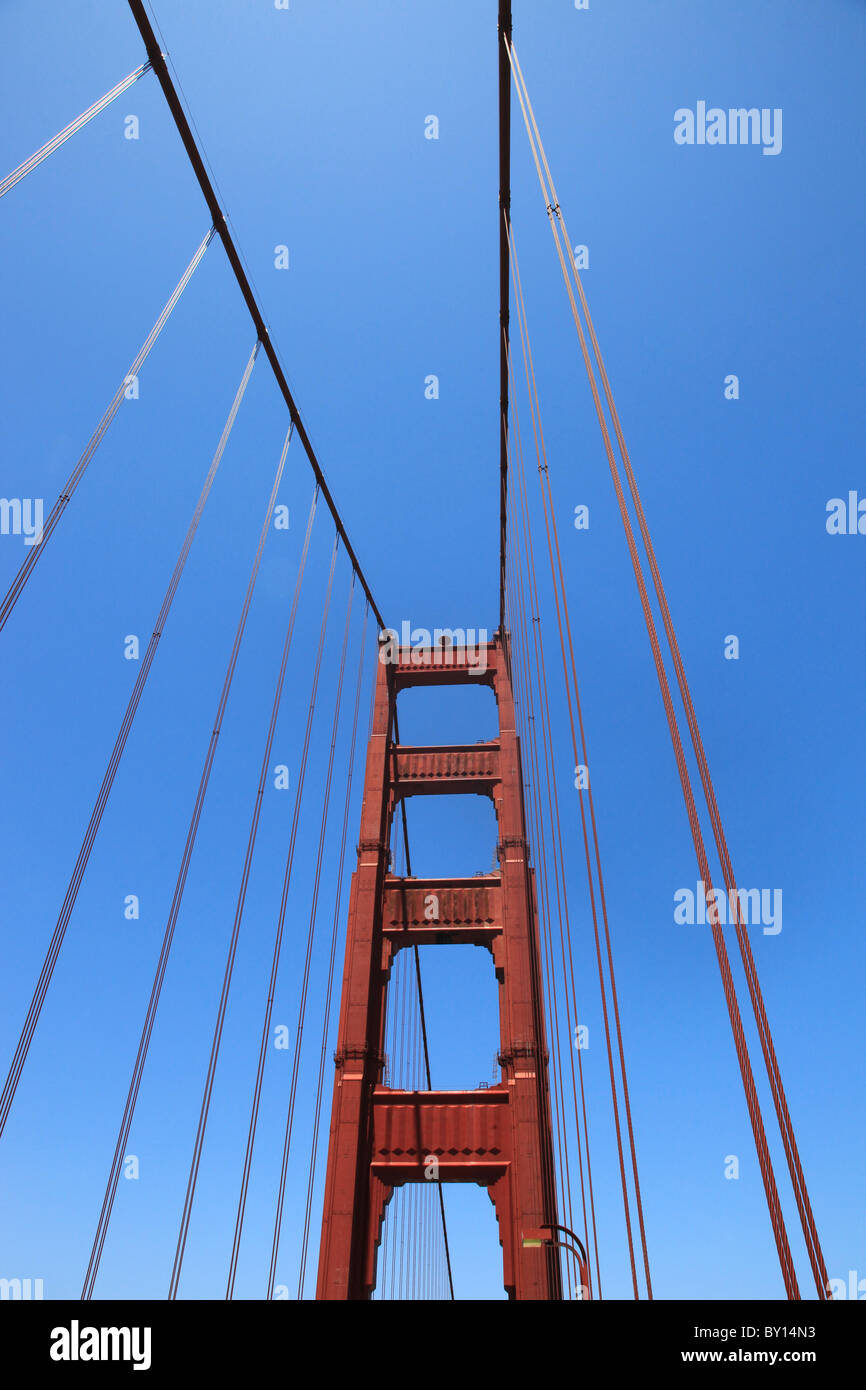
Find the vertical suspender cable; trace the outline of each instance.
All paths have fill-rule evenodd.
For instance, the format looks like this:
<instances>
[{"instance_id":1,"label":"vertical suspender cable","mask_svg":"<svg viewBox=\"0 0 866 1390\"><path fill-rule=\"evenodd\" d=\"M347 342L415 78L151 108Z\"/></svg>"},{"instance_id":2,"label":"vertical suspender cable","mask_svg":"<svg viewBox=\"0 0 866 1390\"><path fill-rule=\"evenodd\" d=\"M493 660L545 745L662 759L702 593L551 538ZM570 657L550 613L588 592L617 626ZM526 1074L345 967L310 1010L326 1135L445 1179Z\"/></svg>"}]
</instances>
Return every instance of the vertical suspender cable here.
<instances>
[{"instance_id":1,"label":"vertical suspender cable","mask_svg":"<svg viewBox=\"0 0 866 1390\"><path fill-rule=\"evenodd\" d=\"M0 605L0 630L2 630L50 536L53 532L90 462L98 446L120 407L131 378L137 375L205 252L214 234L213 226L199 246L116 392L91 439L66 482L43 527L39 543L33 546Z\"/></svg>"},{"instance_id":2,"label":"vertical suspender cable","mask_svg":"<svg viewBox=\"0 0 866 1390\"><path fill-rule=\"evenodd\" d=\"M309 989L310 973L317 916L324 849L328 822L335 753L342 705L342 694L354 596L355 576L353 571L348 601L338 674L334 712L322 804L322 810L299 1005L295 1045L284 1135L281 1169L276 1208L268 1298L272 1297L278 1256L289 1158ZM241 1230L243 1219L243 1207L239 1212Z\"/></svg>"},{"instance_id":3,"label":"vertical suspender cable","mask_svg":"<svg viewBox=\"0 0 866 1390\"><path fill-rule=\"evenodd\" d=\"M86 124L141 78L152 66L148 60L125 78L86 110L8 175L0 181L0 198L5 194Z\"/></svg>"},{"instance_id":4,"label":"vertical suspender cable","mask_svg":"<svg viewBox=\"0 0 866 1390\"><path fill-rule=\"evenodd\" d=\"M67 890L0 1100L0 1135L4 1128L59 953L89 858L139 704L192 544L253 368L259 346L257 342L249 358L189 526L130 697Z\"/></svg>"},{"instance_id":5,"label":"vertical suspender cable","mask_svg":"<svg viewBox=\"0 0 866 1390\"><path fill-rule=\"evenodd\" d=\"M267 537L292 435L291 423L282 448L267 505L256 551L225 674L186 839L134 1066L108 1181L81 1296L83 1300L91 1298L108 1229L149 1046L174 935L221 729Z\"/></svg>"},{"instance_id":6,"label":"vertical suspender cable","mask_svg":"<svg viewBox=\"0 0 866 1390\"><path fill-rule=\"evenodd\" d=\"M427 1089L432 1091L432 1075L430 1066L423 993L421 975L419 949L416 943L413 947L414 969L421 1029L426 1082ZM444 1200L441 1181L436 1182L448 1281L451 1300L455 1298ZM405 798L401 798L401 816L406 876L411 876L411 866ZM399 743L399 736L395 706L394 715L394 739Z\"/></svg>"},{"instance_id":7,"label":"vertical suspender cable","mask_svg":"<svg viewBox=\"0 0 866 1390\"><path fill-rule=\"evenodd\" d=\"M525 371L529 396L548 551L554 595L572 742L575 764L589 765L567 604L561 568L557 576L550 534L555 537L558 556L558 537L551 497L543 430L513 233L510 228L509 235ZM601 952L593 873L584 800L585 791L592 837L600 908L604 930L611 987L611 1000L616 1034L638 1220L648 1298L652 1298L652 1288L621 1026L593 793L591 783L580 794L580 811L604 1018L624 1201L628 1199L622 1156L619 1114L610 1042L607 998ZM567 633L571 662L571 685L566 657L563 624ZM630 1214L626 1205L626 1219L630 1253L633 1260ZM575 726L575 709L580 737L579 752ZM632 1262L632 1275L637 1298L636 1271ZM574 691L574 709L572 705L572 683Z\"/></svg>"},{"instance_id":8,"label":"vertical suspender cable","mask_svg":"<svg viewBox=\"0 0 866 1390\"><path fill-rule=\"evenodd\" d=\"M510 219L510 159L511 81L508 54L512 36L512 0L499 0L498 33L499 174L499 226L500 234L499 257L500 424L500 561L499 572L500 628L505 630L508 461L506 437L508 414L509 388L507 350L509 330L509 262L507 230Z\"/></svg>"},{"instance_id":9,"label":"vertical suspender cable","mask_svg":"<svg viewBox=\"0 0 866 1390\"><path fill-rule=\"evenodd\" d=\"M583 286L575 264L569 259L608 408L614 428L645 550L686 716L729 900L733 906L736 932L779 1126L810 1261L819 1299L830 1298L829 1284L777 1060L750 943L741 918L741 903L707 760L664 587L641 498ZM523 77L515 53L515 62L526 96L527 108L565 240L569 245L567 229Z\"/></svg>"},{"instance_id":10,"label":"vertical suspender cable","mask_svg":"<svg viewBox=\"0 0 866 1390\"><path fill-rule=\"evenodd\" d=\"M203 1094L168 1295L169 1300L176 1299L181 1273L216 1072L236 955L241 917L237 913L229 947ZM324 636L329 610L338 541L337 537L334 545L327 587L320 639L313 684L313 705L319 673ZM282 934L288 885L284 883L283 899L277 933L266 1016L265 1031L269 1034L271 1009ZM307 723L304 752L296 797L287 871L288 876L293 855L309 740L311 716ZM261 1058L254 1109L257 1112L263 1062Z\"/></svg>"},{"instance_id":11,"label":"vertical suspender cable","mask_svg":"<svg viewBox=\"0 0 866 1390\"><path fill-rule=\"evenodd\" d=\"M565 986L567 1017L570 1036L569 981L571 986L571 1004L576 1028L578 1013L572 953L565 870L559 814L557 785L553 759L543 635L540 630L540 613L523 462L515 387L513 411L515 422L515 453L525 535L526 569L532 585L531 594L538 616L534 624L535 663L539 688L538 707L542 725L551 824L554 843L554 864L558 901L561 869L562 896L570 969L566 969L564 933L560 919L560 940ZM581 1100L587 1161L587 1172L596 1262L598 1297L602 1297L594 1198L581 1050L578 1050ZM570 1047L570 1056L575 1119L578 1136L578 1148L586 1246L589 1250L583 1164L581 1151L573 1052ZM524 645L527 650L526 663L529 669L528 638L524 637ZM520 528L516 532L519 559Z\"/></svg>"},{"instance_id":12,"label":"vertical suspender cable","mask_svg":"<svg viewBox=\"0 0 866 1390\"><path fill-rule=\"evenodd\" d=\"M620 511L654 660L700 870L709 897L713 890L708 861L675 712L638 552L595 376L571 285L567 262L571 259L563 249L559 227L561 213L552 190L545 181L528 107L528 94L512 47L509 51L530 144L572 311ZM711 926L719 966L772 1226L788 1299L799 1299L800 1295L769 1151L725 941L717 920Z\"/></svg>"},{"instance_id":13,"label":"vertical suspender cable","mask_svg":"<svg viewBox=\"0 0 866 1390\"><path fill-rule=\"evenodd\" d=\"M297 1297L302 1299L306 1271L320 1123L322 1107L327 1046L332 1010L333 988L343 886L351 797L354 775L358 722L365 656L365 644L370 606L366 603L362 629L350 744L347 763L347 776L338 866L335 882L336 887L324 1008L317 1088L312 1137Z\"/></svg>"},{"instance_id":14,"label":"vertical suspender cable","mask_svg":"<svg viewBox=\"0 0 866 1390\"><path fill-rule=\"evenodd\" d=\"M511 630L519 639L513 664L517 678L515 682L515 705L518 717L523 717L522 749L529 751L529 772L525 787L529 823L535 827L536 858L540 895L540 918L543 925L544 965L551 1043L551 1063L560 1186L563 1210L569 1225L573 1224L567 1120L560 1037L559 1003L553 946L552 897L550 893L542 784L534 708L526 614L527 603L522 576L523 564L520 529L517 519L511 516L512 562L509 573L511 588ZM530 592L530 618L536 642L540 617ZM568 1295L570 1298L574 1260L565 1260ZM556 905L562 933L558 872L556 882ZM548 765L545 770L550 794ZM512 488L509 498L509 505L514 493ZM566 1002L568 1010L567 979Z\"/></svg>"}]
</instances>

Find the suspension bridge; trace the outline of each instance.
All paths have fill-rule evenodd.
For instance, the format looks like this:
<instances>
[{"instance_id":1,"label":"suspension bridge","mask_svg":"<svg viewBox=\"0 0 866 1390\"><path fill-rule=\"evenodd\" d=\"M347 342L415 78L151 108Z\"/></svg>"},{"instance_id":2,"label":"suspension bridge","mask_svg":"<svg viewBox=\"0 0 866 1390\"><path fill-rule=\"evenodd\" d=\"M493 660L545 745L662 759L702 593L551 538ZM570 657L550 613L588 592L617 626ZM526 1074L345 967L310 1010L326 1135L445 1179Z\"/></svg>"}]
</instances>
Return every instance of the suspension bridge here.
<instances>
[{"instance_id":1,"label":"suspension bridge","mask_svg":"<svg viewBox=\"0 0 866 1390\"><path fill-rule=\"evenodd\" d=\"M762 1195L763 1240L775 1251L779 1279L772 1298L831 1300L832 1289L784 1080L801 1060L777 1051L751 939L748 892L739 878L696 709L653 536L568 222L575 198L556 181L508 0L498 0L498 436L491 444L489 507L498 511L498 609L487 629L414 629L374 587L363 562L377 542L346 524L291 383L291 362L275 341L165 44L142 0L128 0L140 43L140 63L0 181L3 217L13 219L22 189L140 84L157 84L200 202L201 234L153 310L149 333L100 387L105 399L52 507L38 516L30 499L3 500L10 520L31 540L0 601L0 643L23 623L36 596L71 585L62 544L94 497L124 483L100 465L119 416L137 395L205 266L222 257L246 335L180 545L165 564L162 596L133 651L134 678L99 740L105 756L81 781L92 792L69 863L56 863L57 915L26 926L40 960L21 1004L0 1099L0 1147L40 1103L27 1080L72 940L88 936L87 872L153 686L195 542L254 385L265 377L283 418L266 485L230 538L245 567L226 648L206 669L212 695L185 741L194 791L173 808L169 907L123 994L131 1028L109 1059L91 1045L85 1063L115 1116L96 1203L81 1203L81 1300L112 1296L123 1249L116 1233L127 1180L136 1178L135 1128L153 1061L173 971L201 996L210 1019L190 1113L166 1103L167 1136L183 1173L163 1296L183 1298L185 1267L196 1240L206 1240L211 1298L454 1299L456 1279L448 1202L458 1184L486 1189L496 1218L503 1293L512 1300L601 1302L615 1264L632 1299L654 1299L652 1199L643 1183L627 997L617 984L622 951L635 948L609 904L603 813L595 802L606 768L591 759L576 611L585 598L568 583L559 489L565 464L546 434L536 343L545 326L528 309L512 211L512 142L521 141L551 241L549 269L573 328L573 356L561 369L586 380L599 457L608 469L681 797L693 858L719 998L728 1030L728 1087L740 1089ZM425 978L428 947L480 947L499 1010L493 1074L473 1090L440 1087ZM496 814L495 860L473 876L413 871L412 811L427 797L481 797ZM213 933L205 974L190 966L185 916L200 832L216 799L236 849L212 903L227 931ZM471 686L496 700L494 736L475 742L401 740L402 692L433 691L437 710ZM286 506L281 502L289 469L307 482L277 637L265 661L255 604ZM209 1241L207 1153L214 1126L231 1135L226 1249ZM255 717L233 795L219 779L223 724L255 685ZM226 1068L243 1067L243 1099L215 1120L211 1106ZM614 1143L599 1163L592 1138L602 1084ZM262 978L237 980L248 938L264 945ZM277 1155L267 1196L254 1181L263 1146ZM284 766L281 716L291 712L296 758ZM597 1193L612 1190L620 1208L613 1237ZM279 1122L264 1118L279 1065ZM583 1047L588 991L599 1036ZM280 986L289 971L293 1014L286 1025ZM587 946L595 979L576 967L579 940ZM284 791L288 814L274 822L272 789Z\"/></svg>"}]
</instances>

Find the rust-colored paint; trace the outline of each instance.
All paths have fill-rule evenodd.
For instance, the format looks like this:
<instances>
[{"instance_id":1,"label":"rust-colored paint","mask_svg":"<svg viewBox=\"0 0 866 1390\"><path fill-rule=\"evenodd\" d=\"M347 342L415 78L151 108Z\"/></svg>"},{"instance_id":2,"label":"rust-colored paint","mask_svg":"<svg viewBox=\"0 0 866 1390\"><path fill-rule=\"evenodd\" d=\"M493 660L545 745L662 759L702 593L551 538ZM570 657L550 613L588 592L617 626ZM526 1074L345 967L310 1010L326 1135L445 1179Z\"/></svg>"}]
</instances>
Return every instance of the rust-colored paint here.
<instances>
[{"instance_id":1,"label":"rust-colored paint","mask_svg":"<svg viewBox=\"0 0 866 1390\"><path fill-rule=\"evenodd\" d=\"M522 1232L556 1222L551 1122L535 888L526 837L520 758L506 643L498 637L486 647L486 668L480 677L463 650L401 653L398 663L379 665L372 732L368 749L357 866L351 888L320 1253L317 1298L338 1300L369 1298L376 1284L376 1259L385 1207L396 1185L425 1181L435 1155L441 1182L474 1182L487 1188L496 1209L503 1252L503 1283L510 1298L536 1300L561 1299L558 1257L551 1248L523 1247ZM500 1082L478 1091L399 1091L382 1085L386 990L395 951L423 942L482 944L493 954L500 1004ZM496 810L499 872L470 879L403 879L389 873L391 824L401 796L446 793L489 794ZM390 742L398 691L415 684L491 684L497 701L500 735L495 742L470 746L406 748ZM428 912L430 894L436 897L438 916Z\"/></svg>"}]
</instances>

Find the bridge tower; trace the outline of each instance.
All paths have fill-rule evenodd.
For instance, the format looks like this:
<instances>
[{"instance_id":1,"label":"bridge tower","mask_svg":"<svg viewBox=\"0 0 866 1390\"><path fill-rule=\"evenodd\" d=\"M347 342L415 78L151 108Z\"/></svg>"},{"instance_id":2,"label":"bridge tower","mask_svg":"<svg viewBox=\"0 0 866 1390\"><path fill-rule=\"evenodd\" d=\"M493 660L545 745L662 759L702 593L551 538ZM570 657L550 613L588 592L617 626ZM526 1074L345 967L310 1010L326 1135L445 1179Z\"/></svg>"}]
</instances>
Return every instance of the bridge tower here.
<instances>
[{"instance_id":1,"label":"bridge tower","mask_svg":"<svg viewBox=\"0 0 866 1390\"><path fill-rule=\"evenodd\" d=\"M522 1246L522 1232L557 1220L536 893L526 836L519 740L517 736L507 636L475 648L381 649L372 730L368 748L357 865L351 887L320 1252L317 1299L368 1299L376 1285L376 1261L385 1209L395 1186L423 1180L435 1155L440 1182L473 1182L486 1187L496 1209L506 1291L514 1299L549 1300L562 1298L558 1260L551 1248ZM404 1091L383 1085L385 1014L389 973L397 950L427 943L480 945L491 951L499 995L501 1076L496 1086L472 1091ZM404 796L457 793L486 795L493 800L498 826L498 869L492 873L461 879L398 877L390 872L390 837L394 814ZM418 747L402 746L393 741L397 694L410 686L454 686L482 682L494 688L500 734L494 742Z\"/></svg>"}]
</instances>

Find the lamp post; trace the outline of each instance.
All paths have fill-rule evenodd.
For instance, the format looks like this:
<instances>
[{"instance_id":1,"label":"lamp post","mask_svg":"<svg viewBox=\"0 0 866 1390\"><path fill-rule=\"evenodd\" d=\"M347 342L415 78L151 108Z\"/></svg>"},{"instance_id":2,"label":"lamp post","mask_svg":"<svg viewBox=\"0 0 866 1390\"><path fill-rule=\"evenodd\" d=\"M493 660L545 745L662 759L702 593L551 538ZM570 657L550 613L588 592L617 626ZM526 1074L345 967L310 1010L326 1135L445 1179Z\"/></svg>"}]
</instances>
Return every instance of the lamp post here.
<instances>
[{"instance_id":1,"label":"lamp post","mask_svg":"<svg viewBox=\"0 0 866 1390\"><path fill-rule=\"evenodd\" d=\"M554 1223L547 1223L538 1228L525 1231L522 1235L522 1244L524 1248L546 1246L552 1248L562 1248L568 1250L577 1260L582 1289L585 1296L580 1301L591 1301L591 1294L588 1259L583 1244L573 1231L562 1225ZM567 1241L559 1240L554 1237L557 1232L563 1233L568 1237Z\"/></svg>"}]
</instances>

